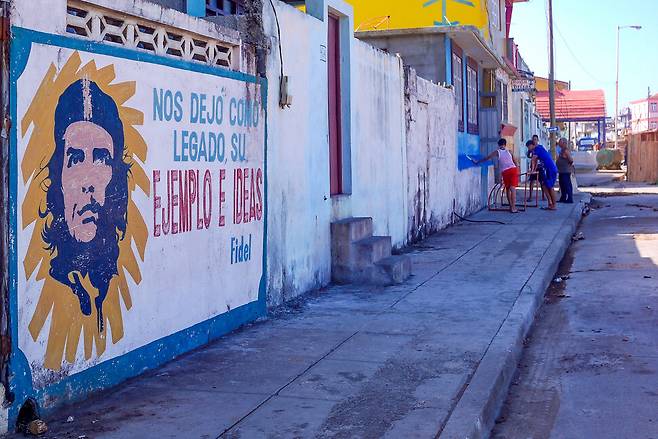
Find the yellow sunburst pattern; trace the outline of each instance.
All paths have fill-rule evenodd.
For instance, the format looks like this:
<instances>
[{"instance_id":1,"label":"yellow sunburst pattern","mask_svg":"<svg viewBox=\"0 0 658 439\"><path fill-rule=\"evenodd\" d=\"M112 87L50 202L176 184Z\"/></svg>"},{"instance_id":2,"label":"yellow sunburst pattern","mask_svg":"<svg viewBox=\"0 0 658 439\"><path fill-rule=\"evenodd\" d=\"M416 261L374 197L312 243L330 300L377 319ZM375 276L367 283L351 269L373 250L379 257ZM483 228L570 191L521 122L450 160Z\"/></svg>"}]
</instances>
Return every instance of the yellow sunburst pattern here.
<instances>
[{"instance_id":1,"label":"yellow sunburst pattern","mask_svg":"<svg viewBox=\"0 0 658 439\"><path fill-rule=\"evenodd\" d=\"M113 64L98 68L93 60L83 65L77 50L69 58L58 73L55 64L51 64L21 122L20 130L23 138L32 129L21 164L23 183L28 187L22 205L22 229L35 224L23 262L26 279L30 279L36 271L35 281L43 281L38 301L29 325L29 331L34 341L38 340L50 315L50 325L43 367L53 370L60 370L64 360L69 363L75 363L82 334L85 360L101 356L106 348L106 336L109 329L113 343L117 343L124 335L121 300L127 310L131 309L132 301L128 284L127 273L137 285L142 281L138 259L131 246L134 241L140 260L144 261L148 232L146 224L133 199L133 193L137 188L150 197L150 181L141 164L147 161L147 144L134 126L143 125L143 112L123 105L136 93L136 81L113 83L116 76ZM57 254L51 254L42 238L43 229L52 221L51 213L43 217L40 213L46 212L46 193L49 183L47 166L55 150L54 129L54 116L59 97L71 84L83 78L93 81L116 102L124 129L125 146L122 160L130 166L128 177L128 204L126 232L119 244L118 273L111 281L103 307L104 331L99 330L96 308L89 317L82 314L78 299L68 287L49 276L50 262ZM99 294L87 277L81 282L93 299Z\"/></svg>"}]
</instances>

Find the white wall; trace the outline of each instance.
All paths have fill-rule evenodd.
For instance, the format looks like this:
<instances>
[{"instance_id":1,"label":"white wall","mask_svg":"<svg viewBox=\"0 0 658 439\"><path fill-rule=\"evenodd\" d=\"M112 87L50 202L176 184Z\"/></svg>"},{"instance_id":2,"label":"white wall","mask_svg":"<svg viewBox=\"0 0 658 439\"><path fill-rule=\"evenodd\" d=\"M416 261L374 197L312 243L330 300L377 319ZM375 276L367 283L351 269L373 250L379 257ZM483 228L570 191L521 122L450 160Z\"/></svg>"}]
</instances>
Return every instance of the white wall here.
<instances>
[{"instance_id":1,"label":"white wall","mask_svg":"<svg viewBox=\"0 0 658 439\"><path fill-rule=\"evenodd\" d=\"M403 85L403 71L401 60L353 38L351 27L345 41L349 50L343 53L344 70L341 84L344 114L342 130L349 130L350 136L343 136L343 148L350 153L343 172L350 177L349 194L330 197L329 169L327 65L326 61L327 23L275 0L280 25L285 75L290 77L293 102L290 108L281 109L278 104L280 70L276 21L269 1L264 4L264 28L272 46L267 58L268 96L268 305L273 306L307 291L324 286L331 281L330 222L352 216L369 216L373 218L375 235L391 235L394 246L401 247L406 243L406 151ZM340 2L332 2L328 6L335 9L345 6ZM351 15L351 8L346 7L337 12Z\"/></svg>"},{"instance_id":2,"label":"white wall","mask_svg":"<svg viewBox=\"0 0 658 439\"><path fill-rule=\"evenodd\" d=\"M481 194L481 168L472 168L462 171L457 169L457 115L454 91L437 85L416 76L414 71L410 69L407 90L407 138L408 180L408 238L413 242L446 226L451 223L454 202L456 212L461 215L468 214L480 209L484 204Z\"/></svg>"},{"instance_id":3,"label":"white wall","mask_svg":"<svg viewBox=\"0 0 658 439\"><path fill-rule=\"evenodd\" d=\"M352 82L351 153L352 195L335 197L333 201L334 206L333 219L340 219L351 216L369 216L373 218L374 234L391 236L394 247L402 247L406 240L406 162L404 96L404 74L401 60L357 39L352 39Z\"/></svg>"},{"instance_id":4,"label":"white wall","mask_svg":"<svg viewBox=\"0 0 658 439\"><path fill-rule=\"evenodd\" d=\"M265 34L269 37L271 48L267 58L268 100L268 205L267 247L268 255L268 305L275 305L307 291L326 285L331 280L330 226L331 208L329 178L329 162L327 96L327 65L321 48L326 46L327 32L325 23L279 1L275 0L281 33L284 65L284 74L290 77L293 102L291 108L281 109L278 104L280 67L276 21L270 3L264 2L263 22Z\"/></svg>"}]
</instances>

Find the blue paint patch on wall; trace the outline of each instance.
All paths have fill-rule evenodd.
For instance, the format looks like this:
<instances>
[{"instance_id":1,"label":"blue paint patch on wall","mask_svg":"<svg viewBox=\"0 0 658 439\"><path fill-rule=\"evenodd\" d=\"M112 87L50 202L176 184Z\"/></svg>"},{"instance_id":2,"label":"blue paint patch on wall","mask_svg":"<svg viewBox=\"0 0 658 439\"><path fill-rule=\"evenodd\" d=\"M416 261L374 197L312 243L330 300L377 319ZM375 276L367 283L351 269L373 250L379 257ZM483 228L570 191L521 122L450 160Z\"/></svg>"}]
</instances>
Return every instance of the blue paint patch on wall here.
<instances>
[{"instance_id":1,"label":"blue paint patch on wall","mask_svg":"<svg viewBox=\"0 0 658 439\"><path fill-rule=\"evenodd\" d=\"M448 85L453 85L452 59L452 40L446 36L444 40L445 52L446 72L445 76L445 80Z\"/></svg>"},{"instance_id":2,"label":"blue paint patch on wall","mask_svg":"<svg viewBox=\"0 0 658 439\"><path fill-rule=\"evenodd\" d=\"M262 271L257 300L160 339L115 358L100 363L79 373L64 378L41 389L34 389L30 366L24 354L18 347L18 260L17 225L18 181L17 144L18 123L13 124L10 133L10 150L9 209L10 221L9 284L12 349L9 362L10 374L10 390L15 394L15 401L9 408L9 426L15 425L19 409L28 398L35 398L45 416L62 403L84 399L89 393L111 387L151 369L157 368L184 353L204 345L266 314L267 244L267 195L268 191L267 152L267 80L256 76L206 65L115 46L58 35L54 35L12 26L12 39L10 53L10 111L12 120L17 121L17 81L25 69L33 43L38 43L166 66L177 69L202 73L218 77L228 78L260 85L262 104L265 113L264 174L264 191L265 197Z\"/></svg>"},{"instance_id":3,"label":"blue paint patch on wall","mask_svg":"<svg viewBox=\"0 0 658 439\"><path fill-rule=\"evenodd\" d=\"M463 132L458 132L457 138L458 148L458 169L461 171L480 166L473 163L467 156L469 156L475 159L481 159L482 157L480 153L480 139L479 135L465 133Z\"/></svg>"}]
</instances>

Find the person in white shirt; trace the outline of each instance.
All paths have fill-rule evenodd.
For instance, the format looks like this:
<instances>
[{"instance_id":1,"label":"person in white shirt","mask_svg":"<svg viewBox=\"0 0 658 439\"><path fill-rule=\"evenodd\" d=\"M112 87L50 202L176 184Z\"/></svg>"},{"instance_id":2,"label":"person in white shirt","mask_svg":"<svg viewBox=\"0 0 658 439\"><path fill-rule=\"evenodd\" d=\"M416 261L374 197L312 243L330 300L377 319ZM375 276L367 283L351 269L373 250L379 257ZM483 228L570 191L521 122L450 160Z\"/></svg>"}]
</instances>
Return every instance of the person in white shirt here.
<instances>
[{"instance_id":1,"label":"person in white shirt","mask_svg":"<svg viewBox=\"0 0 658 439\"><path fill-rule=\"evenodd\" d=\"M516 159L510 151L506 149L507 143L506 139L502 138L498 140L498 149L493 152L483 159L474 162L477 164L491 160L495 157L497 157L500 170L505 188L508 201L509 201L511 213L518 213L516 206L516 193L519 182L519 167Z\"/></svg>"}]
</instances>

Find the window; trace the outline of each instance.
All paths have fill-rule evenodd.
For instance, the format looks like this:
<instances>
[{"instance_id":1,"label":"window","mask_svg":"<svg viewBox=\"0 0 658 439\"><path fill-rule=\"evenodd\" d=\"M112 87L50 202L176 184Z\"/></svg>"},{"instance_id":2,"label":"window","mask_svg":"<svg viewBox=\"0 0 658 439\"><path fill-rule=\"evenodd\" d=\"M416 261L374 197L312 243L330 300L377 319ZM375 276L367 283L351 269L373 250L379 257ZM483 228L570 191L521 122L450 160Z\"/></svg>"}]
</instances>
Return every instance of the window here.
<instances>
[{"instance_id":1,"label":"window","mask_svg":"<svg viewBox=\"0 0 658 439\"><path fill-rule=\"evenodd\" d=\"M463 91L463 65L461 49L453 43L452 48L452 79L457 102L458 114L458 130L464 132L464 114Z\"/></svg>"},{"instance_id":2,"label":"window","mask_svg":"<svg viewBox=\"0 0 658 439\"><path fill-rule=\"evenodd\" d=\"M466 68L467 73L466 77L467 87L467 101L466 105L468 110L467 132L473 134L478 134L478 83L477 64L469 58Z\"/></svg>"},{"instance_id":3,"label":"window","mask_svg":"<svg viewBox=\"0 0 658 439\"><path fill-rule=\"evenodd\" d=\"M651 129L653 130L657 128L658 127L658 123L654 121L655 122L651 122Z\"/></svg>"},{"instance_id":4,"label":"window","mask_svg":"<svg viewBox=\"0 0 658 439\"><path fill-rule=\"evenodd\" d=\"M243 13L243 6L241 1L237 0L206 0L206 16L219 16L234 15Z\"/></svg>"},{"instance_id":5,"label":"window","mask_svg":"<svg viewBox=\"0 0 658 439\"><path fill-rule=\"evenodd\" d=\"M653 112L657 112L658 110L658 104L654 102L650 104L651 110L649 111Z\"/></svg>"},{"instance_id":6,"label":"window","mask_svg":"<svg viewBox=\"0 0 658 439\"><path fill-rule=\"evenodd\" d=\"M498 101L496 92L497 82L495 73L495 69L483 69L481 74L482 78L482 88L480 94L481 101L480 108L496 108L496 107Z\"/></svg>"},{"instance_id":7,"label":"window","mask_svg":"<svg viewBox=\"0 0 658 439\"><path fill-rule=\"evenodd\" d=\"M531 106L530 102L525 100L521 99L521 106L523 114L523 120L521 130L521 139L525 139L527 135L528 128L530 128L531 124L531 115L530 110Z\"/></svg>"}]
</instances>

